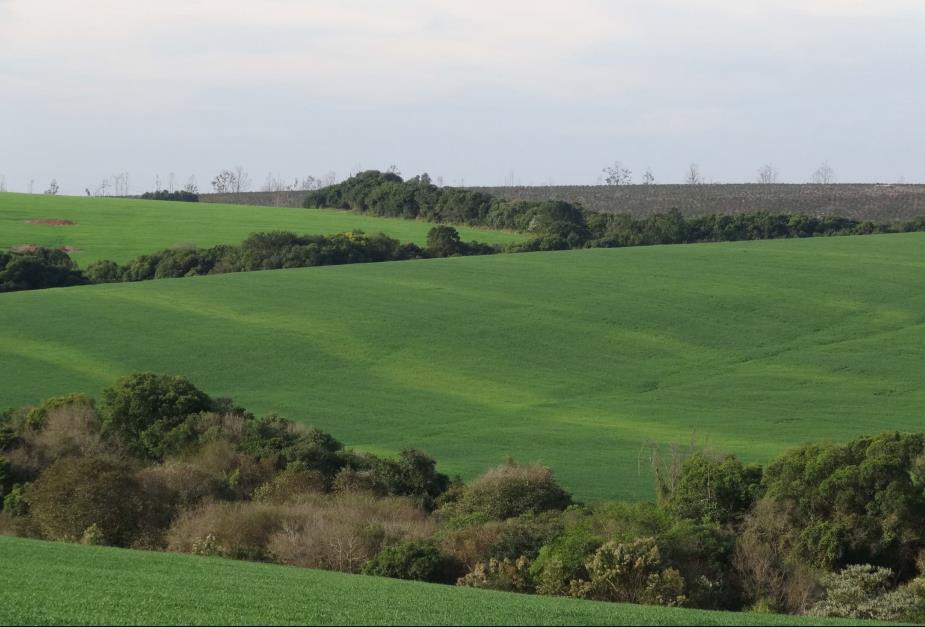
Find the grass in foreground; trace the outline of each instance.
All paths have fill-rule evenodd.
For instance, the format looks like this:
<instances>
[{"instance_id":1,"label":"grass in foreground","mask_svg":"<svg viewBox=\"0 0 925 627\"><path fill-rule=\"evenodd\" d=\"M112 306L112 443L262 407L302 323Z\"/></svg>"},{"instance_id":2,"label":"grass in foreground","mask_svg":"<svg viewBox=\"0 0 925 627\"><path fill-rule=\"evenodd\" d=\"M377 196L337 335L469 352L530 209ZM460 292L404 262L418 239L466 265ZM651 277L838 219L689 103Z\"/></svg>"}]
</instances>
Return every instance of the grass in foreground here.
<instances>
[{"instance_id":1,"label":"grass in foreground","mask_svg":"<svg viewBox=\"0 0 925 627\"><path fill-rule=\"evenodd\" d=\"M835 622L784 616L726 613L590 602L561 598L529 596L351 575L221 559L55 543L0 537L0 624L533 624L692 625L827 624Z\"/></svg>"},{"instance_id":2,"label":"grass in foreground","mask_svg":"<svg viewBox=\"0 0 925 627\"><path fill-rule=\"evenodd\" d=\"M405 242L425 243L427 232L434 224L417 221L372 217L345 211L208 204L113 198L92 198L0 193L0 249L30 244L52 247L69 247L77 249L70 255L82 266L101 259L110 259L121 263L140 255L179 245L213 246L219 244L238 244L252 232L278 230L294 231L299 234L330 234L360 229L370 234L380 232ZM523 240L522 236L494 231L460 227L459 232L465 241L477 240L489 243L506 243ZM29 223L36 219L72 221L75 225L61 226Z\"/></svg>"},{"instance_id":3,"label":"grass in foreground","mask_svg":"<svg viewBox=\"0 0 925 627\"><path fill-rule=\"evenodd\" d=\"M652 484L643 444L698 441L753 461L767 461L788 447L810 441L840 441L889 429L921 431L925 388L921 375L925 361L925 234L895 235L507 255L302 269L0 294L0 407L20 406L52 395L80 391L96 396L118 377L138 370L184 375L213 396L229 396L258 413L276 412L327 430L347 444L383 455L414 446L433 454L444 472L472 477L507 458L547 463L580 499L653 498Z\"/></svg>"}]
</instances>

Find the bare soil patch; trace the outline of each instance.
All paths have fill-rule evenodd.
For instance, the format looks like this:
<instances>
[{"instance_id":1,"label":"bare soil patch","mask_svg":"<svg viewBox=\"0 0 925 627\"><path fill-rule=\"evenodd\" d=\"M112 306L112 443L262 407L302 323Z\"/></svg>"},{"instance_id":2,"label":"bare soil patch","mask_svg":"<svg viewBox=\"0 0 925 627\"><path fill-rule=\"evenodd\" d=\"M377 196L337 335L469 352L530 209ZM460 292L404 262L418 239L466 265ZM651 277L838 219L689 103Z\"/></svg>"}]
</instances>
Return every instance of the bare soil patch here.
<instances>
[{"instance_id":1,"label":"bare soil patch","mask_svg":"<svg viewBox=\"0 0 925 627\"><path fill-rule=\"evenodd\" d=\"M67 226L76 225L76 223L70 220L64 219L31 219L26 221L26 223L31 224L36 224L54 226Z\"/></svg>"}]
</instances>

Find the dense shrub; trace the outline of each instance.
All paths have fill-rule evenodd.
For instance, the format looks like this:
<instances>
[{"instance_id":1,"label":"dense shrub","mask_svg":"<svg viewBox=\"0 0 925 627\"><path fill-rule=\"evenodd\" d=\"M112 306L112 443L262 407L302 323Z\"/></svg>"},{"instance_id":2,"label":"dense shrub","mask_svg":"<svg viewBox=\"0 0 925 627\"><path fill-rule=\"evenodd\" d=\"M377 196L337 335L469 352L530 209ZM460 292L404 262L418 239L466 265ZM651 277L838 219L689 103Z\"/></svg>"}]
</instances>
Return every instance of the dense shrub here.
<instances>
[{"instance_id":1,"label":"dense shrub","mask_svg":"<svg viewBox=\"0 0 925 627\"><path fill-rule=\"evenodd\" d=\"M362 574L409 580L414 580L438 583L454 583L458 576L458 565L451 559L442 553L438 545L432 541L410 540L387 546L372 559L365 563L362 568Z\"/></svg>"},{"instance_id":2,"label":"dense shrub","mask_svg":"<svg viewBox=\"0 0 925 627\"><path fill-rule=\"evenodd\" d=\"M477 523L480 519L487 520L503 520L529 513L537 513L549 510L562 510L571 503L571 497L556 481L551 470L538 464L526 465L508 463L490 470L469 484L458 501L447 507L447 514L459 521L471 520Z\"/></svg>"},{"instance_id":3,"label":"dense shrub","mask_svg":"<svg viewBox=\"0 0 925 627\"><path fill-rule=\"evenodd\" d=\"M609 542L600 547L585 565L587 579L572 580L569 592L572 596L594 600L674 606L685 604L684 582L679 572L671 568L663 568L660 552L654 538L642 538L630 543Z\"/></svg>"},{"instance_id":4,"label":"dense shrub","mask_svg":"<svg viewBox=\"0 0 925 627\"><path fill-rule=\"evenodd\" d=\"M435 500L447 490L450 483L448 476L436 471L436 463L433 458L417 450L409 449L401 451L396 460L386 459L376 459L373 464L373 479L384 488L386 493L395 496L408 496L425 509L432 510Z\"/></svg>"},{"instance_id":5,"label":"dense shrub","mask_svg":"<svg viewBox=\"0 0 925 627\"><path fill-rule=\"evenodd\" d=\"M182 513L167 532L167 549L173 551L259 561L269 560L272 556L269 544L272 537L283 525L283 510L270 504L246 503L211 503Z\"/></svg>"},{"instance_id":6,"label":"dense shrub","mask_svg":"<svg viewBox=\"0 0 925 627\"><path fill-rule=\"evenodd\" d=\"M134 454L151 459L162 459L165 454L178 450L190 443L194 436L191 425L187 419L192 415L210 410L213 406L212 399L183 377L159 375L151 373L141 373L124 377L103 392L102 412L104 429L109 433L119 436Z\"/></svg>"},{"instance_id":7,"label":"dense shrub","mask_svg":"<svg viewBox=\"0 0 925 627\"><path fill-rule=\"evenodd\" d=\"M476 563L467 574L457 580L457 585L461 586L520 593L529 592L533 590L529 569L529 561L524 555L514 560L507 558L501 560L492 558L487 561Z\"/></svg>"},{"instance_id":8,"label":"dense shrub","mask_svg":"<svg viewBox=\"0 0 925 627\"><path fill-rule=\"evenodd\" d=\"M868 565L852 565L836 573L830 573L822 576L822 585L825 591L825 597L811 608L810 614L817 616L891 621L908 620L915 617L925 609L925 599L918 585L897 589L893 589L894 575L890 569Z\"/></svg>"},{"instance_id":9,"label":"dense shrub","mask_svg":"<svg viewBox=\"0 0 925 627\"><path fill-rule=\"evenodd\" d=\"M767 496L788 505L793 525L799 533L797 550L812 565L824 568L839 567L854 563L890 564L901 578L913 571L916 557L925 546L925 492L921 487L925 482L925 434L894 434L860 438L842 445L807 445L784 455L766 468L764 483Z\"/></svg>"},{"instance_id":10,"label":"dense shrub","mask_svg":"<svg viewBox=\"0 0 925 627\"><path fill-rule=\"evenodd\" d=\"M92 534L107 545L127 546L144 538L146 534L156 532L165 522L160 504L150 502L129 467L105 460L87 457L68 457L59 460L43 472L39 478L29 486L27 493L30 515L45 537L56 540L79 541L92 526Z\"/></svg>"},{"instance_id":11,"label":"dense shrub","mask_svg":"<svg viewBox=\"0 0 925 627\"><path fill-rule=\"evenodd\" d=\"M182 202L199 202L199 194L185 190L170 191L166 190L157 190L153 192L144 192L140 198L148 200L181 201Z\"/></svg>"},{"instance_id":12,"label":"dense shrub","mask_svg":"<svg viewBox=\"0 0 925 627\"><path fill-rule=\"evenodd\" d=\"M379 498L366 494L343 494L335 496L320 497L282 508L286 511L284 527L270 539L269 548L280 563L306 567L327 569L356 573L388 544L405 540L422 540L433 536L435 526L425 513L403 498Z\"/></svg>"},{"instance_id":13,"label":"dense shrub","mask_svg":"<svg viewBox=\"0 0 925 627\"><path fill-rule=\"evenodd\" d=\"M64 251L45 248L37 248L26 252L0 252L0 292L40 289L58 287L65 287L86 284L87 280L70 257Z\"/></svg>"},{"instance_id":14,"label":"dense shrub","mask_svg":"<svg viewBox=\"0 0 925 627\"><path fill-rule=\"evenodd\" d=\"M299 468L298 464L294 464L278 473L269 481L258 487L253 493L253 501L281 504L297 503L311 496L324 493L325 489L325 479L319 472Z\"/></svg>"},{"instance_id":15,"label":"dense shrub","mask_svg":"<svg viewBox=\"0 0 925 627\"><path fill-rule=\"evenodd\" d=\"M684 461L679 477L668 499L668 505L679 517L718 524L727 524L739 520L751 507L759 492L762 468L755 466L745 466L733 456L727 456L720 460L710 459L702 453L696 453Z\"/></svg>"}]
</instances>

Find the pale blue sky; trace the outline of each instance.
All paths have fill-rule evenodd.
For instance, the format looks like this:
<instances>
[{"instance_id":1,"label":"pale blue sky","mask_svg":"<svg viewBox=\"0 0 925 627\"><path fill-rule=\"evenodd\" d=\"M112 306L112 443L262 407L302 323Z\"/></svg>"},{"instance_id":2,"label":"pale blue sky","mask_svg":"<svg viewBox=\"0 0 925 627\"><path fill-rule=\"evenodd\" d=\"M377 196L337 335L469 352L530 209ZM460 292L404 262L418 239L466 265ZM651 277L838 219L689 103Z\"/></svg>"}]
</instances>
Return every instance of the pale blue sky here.
<instances>
[{"instance_id":1,"label":"pale blue sky","mask_svg":"<svg viewBox=\"0 0 925 627\"><path fill-rule=\"evenodd\" d=\"M0 174L9 190L44 189L54 176L64 191L77 193L120 171L129 171L132 192L144 191L173 171L179 184L194 173L203 189L220 168L244 165L259 188L269 171L287 179L396 164L405 175L426 170L450 183L500 184L595 183L603 166L619 158L639 178L648 165L659 182L681 182L688 164L696 161L707 181L750 182L764 163L775 164L783 182L805 182L820 163L830 161L840 181L925 181L925 80L925 2L901 0L779 0L775 2L662 0L545 2L533 0L406 1L198 0L0 0Z\"/></svg>"}]
</instances>

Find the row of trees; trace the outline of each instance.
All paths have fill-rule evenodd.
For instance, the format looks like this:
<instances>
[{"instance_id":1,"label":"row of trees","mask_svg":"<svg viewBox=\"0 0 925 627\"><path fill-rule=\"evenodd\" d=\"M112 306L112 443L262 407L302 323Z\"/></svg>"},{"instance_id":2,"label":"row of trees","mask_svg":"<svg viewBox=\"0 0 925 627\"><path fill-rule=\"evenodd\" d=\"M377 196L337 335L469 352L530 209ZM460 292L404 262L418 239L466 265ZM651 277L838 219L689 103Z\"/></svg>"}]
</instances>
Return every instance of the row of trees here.
<instances>
[{"instance_id":1,"label":"row of trees","mask_svg":"<svg viewBox=\"0 0 925 627\"><path fill-rule=\"evenodd\" d=\"M630 185L634 183L632 171L620 161L615 161L612 165L605 167L602 171L601 181L607 185ZM813 172L809 182L815 184L828 185L836 183L835 171L828 162L824 162ZM779 170L774 164L765 164L757 171L756 182L760 184L779 184ZM691 162L685 172L684 183L690 185L696 185L706 183L698 164ZM651 185L656 183L654 174L651 168L647 167L642 176L641 183L645 185Z\"/></svg>"},{"instance_id":2,"label":"row of trees","mask_svg":"<svg viewBox=\"0 0 925 627\"><path fill-rule=\"evenodd\" d=\"M733 456L692 448L666 461L653 454L658 498L647 503L577 503L547 467L508 462L469 482L448 478L427 454L410 448L391 459L349 450L330 435L274 415L258 418L226 399L214 399L181 377L136 373L105 390L100 404L83 395L56 397L34 406L0 413L0 532L56 540L194 553L492 589L610 601L733 610L750 609L855 618L920 621L925 617L925 492L925 434L889 433L836 445L807 445L789 452L765 467L743 464Z\"/></svg>"},{"instance_id":3,"label":"row of trees","mask_svg":"<svg viewBox=\"0 0 925 627\"><path fill-rule=\"evenodd\" d=\"M0 252L0 292L128 281L136 281L250 271L458 256L492 254L499 251L498 247L477 242L463 242L455 228L448 226L436 226L429 231L426 246L400 242L383 234L368 235L360 231L331 235L298 235L288 232L254 233L238 245L220 245L206 249L191 247L172 248L141 256L122 264L107 260L98 261L81 270L63 250L38 248L17 252Z\"/></svg>"},{"instance_id":4,"label":"row of trees","mask_svg":"<svg viewBox=\"0 0 925 627\"><path fill-rule=\"evenodd\" d=\"M677 210L647 218L636 218L623 214L603 214L584 210L580 206L560 201L506 201L481 192L433 185L426 174L405 181L398 174L390 172L366 171L340 183L306 194L305 207L334 207L382 216L471 225L530 233L535 238L526 244L508 248L511 252L589 247L603 247L837 235L923 230L925 223L922 219L900 224L886 225L834 217L816 217L793 214L772 215L765 213L708 216L700 218L686 218Z\"/></svg>"}]
</instances>

